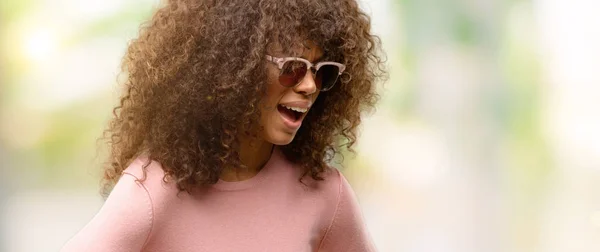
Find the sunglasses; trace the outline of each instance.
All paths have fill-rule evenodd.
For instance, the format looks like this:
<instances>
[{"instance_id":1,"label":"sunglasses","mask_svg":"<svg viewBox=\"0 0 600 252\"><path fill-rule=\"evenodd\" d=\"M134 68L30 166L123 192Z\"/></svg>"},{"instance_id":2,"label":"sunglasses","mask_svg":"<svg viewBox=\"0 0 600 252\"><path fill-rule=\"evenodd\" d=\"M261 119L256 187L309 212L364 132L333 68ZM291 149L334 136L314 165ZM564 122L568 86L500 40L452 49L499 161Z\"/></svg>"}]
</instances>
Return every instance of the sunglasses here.
<instances>
[{"instance_id":1,"label":"sunglasses","mask_svg":"<svg viewBox=\"0 0 600 252\"><path fill-rule=\"evenodd\" d=\"M316 87L321 91L326 91L331 89L336 83L338 78L345 69L345 65L337 62L321 62L314 64L305 59L296 57L288 57L280 58L266 55L266 59L276 64L280 70L279 77L279 83L285 87L294 87L300 83L310 69L314 76Z\"/></svg>"}]
</instances>

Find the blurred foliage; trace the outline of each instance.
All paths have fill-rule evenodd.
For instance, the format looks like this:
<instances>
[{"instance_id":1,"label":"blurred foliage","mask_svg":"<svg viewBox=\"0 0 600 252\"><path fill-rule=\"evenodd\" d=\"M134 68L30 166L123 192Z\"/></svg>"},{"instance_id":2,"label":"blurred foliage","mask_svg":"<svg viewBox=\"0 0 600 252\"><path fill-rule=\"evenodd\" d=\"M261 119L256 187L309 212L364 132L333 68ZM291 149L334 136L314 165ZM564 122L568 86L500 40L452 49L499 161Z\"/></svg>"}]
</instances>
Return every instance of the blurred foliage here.
<instances>
[{"instance_id":1,"label":"blurred foliage","mask_svg":"<svg viewBox=\"0 0 600 252\"><path fill-rule=\"evenodd\" d=\"M29 188L33 187L46 188L67 188L80 187L96 189L98 185L99 167L102 161L102 150L97 148L96 140L100 137L114 105L116 94L106 93L96 93L85 99L78 100L68 106L64 106L49 110L24 107L22 102L28 99L28 89L23 86L29 76L36 74L35 69L30 66L30 62L14 47L23 43L18 35L24 31L19 29L45 5L52 4L45 1L1 1L0 6L0 55L1 65L5 67L1 73L0 117L4 122L5 132L19 132L15 127L25 126L29 123L37 123L43 129L43 133L33 146L6 148L15 174L23 179L15 186ZM59 56L70 50L75 50L94 40L101 38L134 38L140 24L148 18L152 10L151 4L140 8L139 1L130 1L117 10L109 14L83 23L75 23L68 27L63 27L65 36L60 38L56 49ZM0 144L10 143L5 136L0 135ZM61 13L51 13L49 17L59 17ZM20 132L20 134L31 134L31 132ZM106 83L108 87L116 83Z\"/></svg>"}]
</instances>

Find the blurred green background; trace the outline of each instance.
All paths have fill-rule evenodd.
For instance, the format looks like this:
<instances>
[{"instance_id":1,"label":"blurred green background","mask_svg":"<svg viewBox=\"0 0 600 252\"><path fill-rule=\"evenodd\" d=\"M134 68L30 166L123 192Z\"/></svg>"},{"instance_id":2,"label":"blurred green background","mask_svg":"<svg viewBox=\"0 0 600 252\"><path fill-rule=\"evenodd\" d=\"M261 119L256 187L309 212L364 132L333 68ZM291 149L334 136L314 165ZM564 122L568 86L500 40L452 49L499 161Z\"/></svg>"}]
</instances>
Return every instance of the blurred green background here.
<instances>
[{"instance_id":1,"label":"blurred green background","mask_svg":"<svg viewBox=\"0 0 600 252\"><path fill-rule=\"evenodd\" d=\"M372 16L373 31L382 37L391 78L381 86L382 101L375 112L366 116L356 154L344 158L343 170L357 193L370 231L380 251L600 251L600 37L600 1L592 0L399 0L360 1L364 10ZM98 193L100 166L105 152L96 141L109 119L120 90L116 85L120 61L128 41L136 36L139 25L150 17L159 0L78 0L1 0L0 8L0 251L55 251L93 217L103 202Z\"/></svg>"}]
</instances>

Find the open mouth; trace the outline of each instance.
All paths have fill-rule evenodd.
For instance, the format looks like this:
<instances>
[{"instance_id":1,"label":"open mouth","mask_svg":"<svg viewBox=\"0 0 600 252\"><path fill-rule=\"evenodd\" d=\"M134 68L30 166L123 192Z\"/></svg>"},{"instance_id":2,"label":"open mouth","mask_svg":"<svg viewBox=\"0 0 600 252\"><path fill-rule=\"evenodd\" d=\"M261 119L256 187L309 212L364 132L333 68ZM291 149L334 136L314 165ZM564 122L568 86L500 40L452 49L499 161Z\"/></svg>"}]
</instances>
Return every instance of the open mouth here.
<instances>
[{"instance_id":1,"label":"open mouth","mask_svg":"<svg viewBox=\"0 0 600 252\"><path fill-rule=\"evenodd\" d=\"M299 112L279 104L277 107L278 111L287 119L293 122L298 121L302 116L305 112Z\"/></svg>"}]
</instances>

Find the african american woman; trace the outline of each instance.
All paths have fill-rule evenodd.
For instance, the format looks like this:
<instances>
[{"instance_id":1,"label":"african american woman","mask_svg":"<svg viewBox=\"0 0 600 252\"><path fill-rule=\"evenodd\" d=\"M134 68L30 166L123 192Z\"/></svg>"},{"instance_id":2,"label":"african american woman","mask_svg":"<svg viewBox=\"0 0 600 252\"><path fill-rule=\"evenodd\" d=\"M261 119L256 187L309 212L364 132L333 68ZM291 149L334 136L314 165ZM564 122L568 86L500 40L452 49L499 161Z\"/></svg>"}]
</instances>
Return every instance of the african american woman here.
<instances>
[{"instance_id":1,"label":"african american woman","mask_svg":"<svg viewBox=\"0 0 600 252\"><path fill-rule=\"evenodd\" d=\"M122 63L124 78L122 95L104 135L109 148L109 159L103 169L103 191L106 201L95 217L64 246L62 251L218 251L269 251L286 252L315 251L377 251L366 227L354 192L345 177L329 164L344 151L352 152L363 112L373 108L378 98L376 85L385 75L380 39L371 33L370 19L353 0L168 0L140 30L139 36L130 43Z\"/></svg>"}]
</instances>

